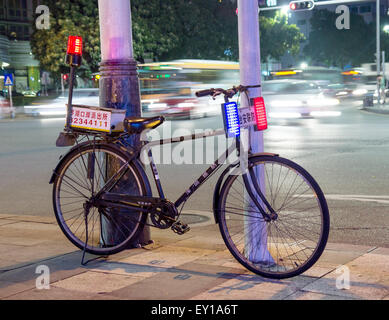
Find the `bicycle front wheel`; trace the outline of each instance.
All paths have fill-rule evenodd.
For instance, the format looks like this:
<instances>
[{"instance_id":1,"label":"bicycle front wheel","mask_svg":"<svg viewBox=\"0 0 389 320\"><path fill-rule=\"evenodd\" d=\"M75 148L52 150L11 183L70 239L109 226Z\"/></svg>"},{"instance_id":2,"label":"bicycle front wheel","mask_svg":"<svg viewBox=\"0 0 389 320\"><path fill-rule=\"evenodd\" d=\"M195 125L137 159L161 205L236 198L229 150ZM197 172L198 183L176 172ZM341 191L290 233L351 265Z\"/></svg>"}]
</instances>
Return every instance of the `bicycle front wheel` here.
<instances>
[{"instance_id":1,"label":"bicycle front wheel","mask_svg":"<svg viewBox=\"0 0 389 320\"><path fill-rule=\"evenodd\" d=\"M128 157L116 147L107 144L91 143L75 149L66 155L56 172L53 188L53 205L57 221L62 231L71 242L79 248L92 254L101 255L109 255L123 250L131 241L137 237L143 228L146 218L146 214L133 209L114 206L91 206L85 211L93 196L97 194L115 171L124 166L125 170L116 183L110 191L130 195L146 195L146 187L143 178L135 164L127 161Z\"/></svg>"},{"instance_id":2,"label":"bicycle front wheel","mask_svg":"<svg viewBox=\"0 0 389 320\"><path fill-rule=\"evenodd\" d=\"M221 191L218 209L219 227L226 245L234 257L244 266L251 271L265 277L281 279L295 276L305 271L315 263L323 252L328 238L330 221L327 204L322 191L311 175L300 166L289 160L276 156L269 156L263 155L250 158L248 174L249 180L254 177L267 200L277 215L275 220L266 221L247 193L244 181L239 168L228 176ZM258 196L257 200L265 210L266 213L270 213ZM251 181L251 190L257 194Z\"/></svg>"}]
</instances>

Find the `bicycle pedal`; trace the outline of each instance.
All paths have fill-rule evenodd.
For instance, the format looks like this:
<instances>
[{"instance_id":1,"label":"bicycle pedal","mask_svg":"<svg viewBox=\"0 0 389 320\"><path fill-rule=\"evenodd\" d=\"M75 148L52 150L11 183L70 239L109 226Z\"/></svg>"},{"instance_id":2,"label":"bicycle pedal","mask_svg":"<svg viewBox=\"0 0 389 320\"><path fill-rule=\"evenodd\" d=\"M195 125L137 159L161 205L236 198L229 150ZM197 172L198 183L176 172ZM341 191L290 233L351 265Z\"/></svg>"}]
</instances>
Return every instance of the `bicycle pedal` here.
<instances>
[{"instance_id":1,"label":"bicycle pedal","mask_svg":"<svg viewBox=\"0 0 389 320\"><path fill-rule=\"evenodd\" d=\"M177 222L173 224L171 228L173 231L174 232L180 235L181 235L189 231L190 229L190 227L186 224L184 224L179 221L177 221Z\"/></svg>"}]
</instances>

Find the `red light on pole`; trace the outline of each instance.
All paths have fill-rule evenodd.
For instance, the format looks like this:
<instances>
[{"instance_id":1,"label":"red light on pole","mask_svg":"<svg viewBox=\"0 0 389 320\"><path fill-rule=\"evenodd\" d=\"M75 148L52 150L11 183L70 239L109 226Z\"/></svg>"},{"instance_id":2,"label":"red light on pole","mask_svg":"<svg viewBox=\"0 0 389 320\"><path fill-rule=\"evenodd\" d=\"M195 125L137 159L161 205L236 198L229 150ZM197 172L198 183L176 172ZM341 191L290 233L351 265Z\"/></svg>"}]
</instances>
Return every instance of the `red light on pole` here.
<instances>
[{"instance_id":1,"label":"red light on pole","mask_svg":"<svg viewBox=\"0 0 389 320\"><path fill-rule=\"evenodd\" d=\"M254 110L255 118L258 130L263 130L267 129L267 122L266 111L263 97L258 97L254 99Z\"/></svg>"},{"instance_id":2,"label":"red light on pole","mask_svg":"<svg viewBox=\"0 0 389 320\"><path fill-rule=\"evenodd\" d=\"M290 3L290 8L291 10L295 10L296 8L296 3Z\"/></svg>"},{"instance_id":3,"label":"red light on pole","mask_svg":"<svg viewBox=\"0 0 389 320\"><path fill-rule=\"evenodd\" d=\"M67 111L66 127L69 129L72 121L72 112L73 108L72 105L73 87L75 79L75 69L81 65L82 57L82 38L79 36L69 36L68 39L67 49L66 56L66 60L65 58L66 63L70 65L69 88ZM68 76L64 74L63 80L67 80Z\"/></svg>"},{"instance_id":4,"label":"red light on pole","mask_svg":"<svg viewBox=\"0 0 389 320\"><path fill-rule=\"evenodd\" d=\"M69 36L68 39L67 51L66 58L66 63L69 64L73 67L78 67L81 65L82 51L82 37L78 36Z\"/></svg>"},{"instance_id":5,"label":"red light on pole","mask_svg":"<svg viewBox=\"0 0 389 320\"><path fill-rule=\"evenodd\" d=\"M81 56L82 54L82 38L79 36L69 36L68 39L67 54L72 54Z\"/></svg>"}]
</instances>

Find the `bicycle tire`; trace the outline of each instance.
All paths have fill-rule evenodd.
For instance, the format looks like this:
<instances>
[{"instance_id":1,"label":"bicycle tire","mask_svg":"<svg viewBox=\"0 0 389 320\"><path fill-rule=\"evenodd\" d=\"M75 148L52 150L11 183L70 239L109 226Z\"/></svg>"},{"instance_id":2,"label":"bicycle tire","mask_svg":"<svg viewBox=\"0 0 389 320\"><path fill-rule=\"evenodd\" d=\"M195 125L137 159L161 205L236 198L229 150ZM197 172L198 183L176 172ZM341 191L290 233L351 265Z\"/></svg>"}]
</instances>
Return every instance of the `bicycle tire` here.
<instances>
[{"instance_id":1,"label":"bicycle tire","mask_svg":"<svg viewBox=\"0 0 389 320\"><path fill-rule=\"evenodd\" d=\"M127 162L128 156L117 147L107 144L90 142L74 149L65 155L56 171L53 187L53 203L56 219L63 233L77 247L89 253L97 255L108 255L116 253L126 248L139 235L143 228L147 217L144 213L125 208L92 207L87 218L88 224L85 223L84 206L86 200L96 193L112 173L112 169L108 168L107 161L110 165L119 167ZM136 195L146 195L148 191L146 182L134 160L128 164L128 169L111 191Z\"/></svg>"},{"instance_id":2,"label":"bicycle tire","mask_svg":"<svg viewBox=\"0 0 389 320\"><path fill-rule=\"evenodd\" d=\"M293 277L306 271L318 260L325 248L328 239L330 224L330 220L327 203L323 193L316 181L307 171L297 164L287 159L276 156L260 155L249 158L249 171L254 170L257 181L262 181L261 188L267 200L275 211L278 217L273 221L265 221L255 205L248 197L242 176L237 172L230 174L226 179L221 190L217 211L220 231L227 247L231 253L244 267L253 272L264 277L278 279ZM239 201L243 202L240 207Z\"/></svg>"}]
</instances>

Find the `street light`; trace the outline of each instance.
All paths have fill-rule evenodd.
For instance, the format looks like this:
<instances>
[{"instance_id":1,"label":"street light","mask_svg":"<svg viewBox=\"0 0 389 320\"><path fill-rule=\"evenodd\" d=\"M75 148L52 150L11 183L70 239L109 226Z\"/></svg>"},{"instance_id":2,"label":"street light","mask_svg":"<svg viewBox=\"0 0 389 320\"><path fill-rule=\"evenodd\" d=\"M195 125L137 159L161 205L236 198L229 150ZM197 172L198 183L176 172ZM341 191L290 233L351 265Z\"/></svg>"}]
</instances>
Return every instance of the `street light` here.
<instances>
[{"instance_id":1,"label":"street light","mask_svg":"<svg viewBox=\"0 0 389 320\"><path fill-rule=\"evenodd\" d=\"M287 15L289 11L289 6L287 5L285 5L281 7L281 12L283 15Z\"/></svg>"}]
</instances>

